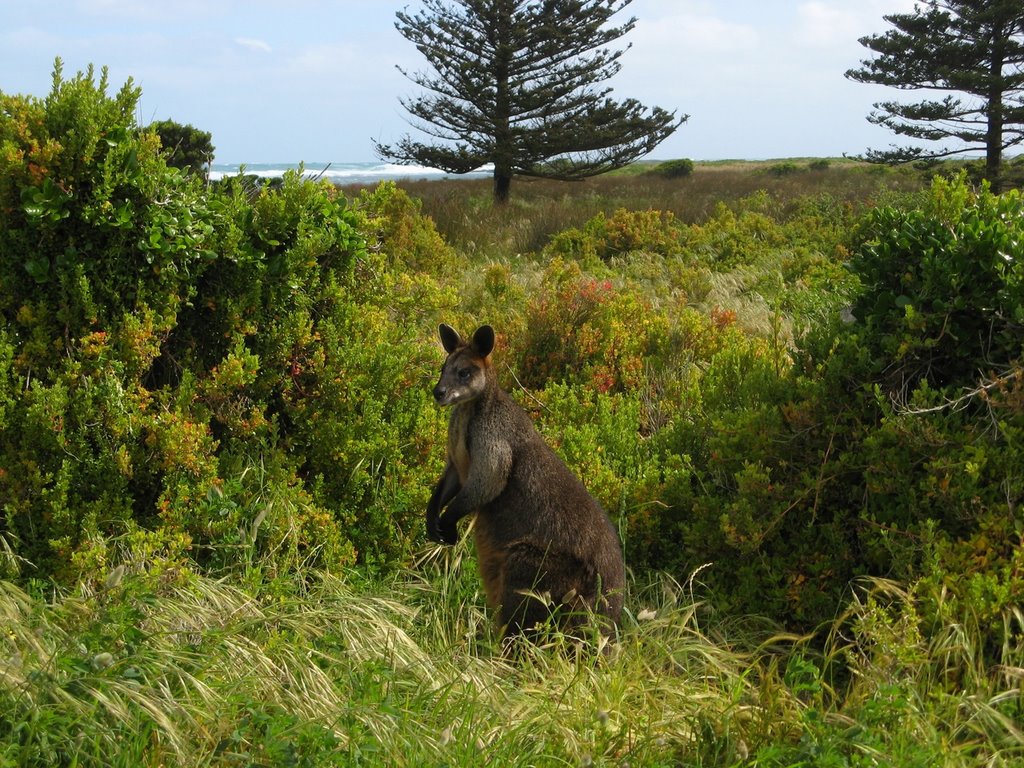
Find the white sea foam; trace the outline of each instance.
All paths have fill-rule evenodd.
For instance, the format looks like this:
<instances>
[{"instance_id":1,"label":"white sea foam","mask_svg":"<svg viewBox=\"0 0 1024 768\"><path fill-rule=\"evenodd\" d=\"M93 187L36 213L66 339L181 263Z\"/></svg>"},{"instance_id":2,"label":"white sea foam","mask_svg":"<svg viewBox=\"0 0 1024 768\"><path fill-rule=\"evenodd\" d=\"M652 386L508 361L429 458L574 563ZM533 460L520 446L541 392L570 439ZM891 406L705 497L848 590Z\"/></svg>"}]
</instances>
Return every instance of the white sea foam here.
<instances>
[{"instance_id":1,"label":"white sea foam","mask_svg":"<svg viewBox=\"0 0 1024 768\"><path fill-rule=\"evenodd\" d=\"M364 184L387 180L410 179L475 178L489 176L494 168L486 166L469 173L456 176L434 168L386 163L358 163L281 163L231 164L213 164L210 174L211 180L217 180L240 173L265 178L282 177L287 170L301 170L306 178L323 178L338 184Z\"/></svg>"}]
</instances>

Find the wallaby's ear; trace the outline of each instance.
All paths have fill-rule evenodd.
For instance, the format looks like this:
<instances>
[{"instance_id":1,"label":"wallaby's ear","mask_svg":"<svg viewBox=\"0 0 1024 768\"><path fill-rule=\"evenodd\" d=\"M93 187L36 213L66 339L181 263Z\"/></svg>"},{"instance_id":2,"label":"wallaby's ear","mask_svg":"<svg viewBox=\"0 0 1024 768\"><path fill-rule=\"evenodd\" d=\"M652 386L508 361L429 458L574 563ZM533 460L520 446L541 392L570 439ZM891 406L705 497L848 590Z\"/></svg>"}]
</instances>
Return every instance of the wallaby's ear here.
<instances>
[{"instance_id":1,"label":"wallaby's ear","mask_svg":"<svg viewBox=\"0 0 1024 768\"><path fill-rule=\"evenodd\" d=\"M474 334L472 339L471 346L481 358L485 358L490 355L494 347L495 341L495 335L492 327L488 325L483 325Z\"/></svg>"},{"instance_id":2,"label":"wallaby's ear","mask_svg":"<svg viewBox=\"0 0 1024 768\"><path fill-rule=\"evenodd\" d=\"M457 331L447 324L443 323L439 325L439 335L445 350L450 354L461 345L462 341Z\"/></svg>"}]
</instances>

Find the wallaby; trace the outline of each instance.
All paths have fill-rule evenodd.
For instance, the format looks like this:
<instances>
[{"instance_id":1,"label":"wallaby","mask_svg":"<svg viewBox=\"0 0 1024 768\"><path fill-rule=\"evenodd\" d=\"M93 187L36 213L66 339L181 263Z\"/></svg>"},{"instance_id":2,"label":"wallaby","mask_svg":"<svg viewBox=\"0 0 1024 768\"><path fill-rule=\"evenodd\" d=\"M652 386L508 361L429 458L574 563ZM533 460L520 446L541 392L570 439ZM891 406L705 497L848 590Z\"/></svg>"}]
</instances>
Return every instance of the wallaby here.
<instances>
[{"instance_id":1,"label":"wallaby","mask_svg":"<svg viewBox=\"0 0 1024 768\"><path fill-rule=\"evenodd\" d=\"M531 631L554 614L563 627L577 627L587 614L598 614L602 632L609 634L621 614L625 576L620 540L607 514L537 432L528 414L499 386L491 358L496 336L491 326L481 326L466 343L452 327L442 324L438 331L447 356L433 394L439 406L451 406L447 450L447 465L427 505L426 526L429 539L451 545L457 541L457 521L476 512L474 533L479 565L489 605L497 609L506 640Z\"/></svg>"}]
</instances>

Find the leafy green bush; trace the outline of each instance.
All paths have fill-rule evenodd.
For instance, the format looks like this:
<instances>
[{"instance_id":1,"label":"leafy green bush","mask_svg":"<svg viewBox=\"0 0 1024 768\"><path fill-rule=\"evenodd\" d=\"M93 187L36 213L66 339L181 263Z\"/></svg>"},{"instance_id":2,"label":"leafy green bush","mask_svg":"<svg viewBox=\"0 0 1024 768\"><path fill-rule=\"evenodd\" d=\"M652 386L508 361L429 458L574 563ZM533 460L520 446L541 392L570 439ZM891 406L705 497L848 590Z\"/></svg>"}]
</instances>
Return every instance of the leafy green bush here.
<instances>
[{"instance_id":1,"label":"leafy green bush","mask_svg":"<svg viewBox=\"0 0 1024 768\"><path fill-rule=\"evenodd\" d=\"M180 305L189 299L190 283L215 257L208 245L213 225L198 185L167 169L154 136L135 136L132 131L133 111L140 92L129 81L114 98L108 97L105 71L97 84L92 70L65 82L58 61L52 93L44 100L4 96L4 119L0 125L0 202L7 218L0 236L2 250L0 311L16 325L18 336L30 341L23 364L41 375L62 362L64 349L46 342L63 337L67 345L97 329L113 333L137 308L146 307L157 334L167 332Z\"/></svg>"},{"instance_id":2,"label":"leafy green bush","mask_svg":"<svg viewBox=\"0 0 1024 768\"><path fill-rule=\"evenodd\" d=\"M779 177L791 176L800 173L803 169L796 163L792 161L782 161L771 165L766 168L764 172L772 176Z\"/></svg>"},{"instance_id":3,"label":"leafy green bush","mask_svg":"<svg viewBox=\"0 0 1024 768\"><path fill-rule=\"evenodd\" d=\"M362 192L355 204L364 215L362 230L368 237L376 241L377 247L385 249L394 263L410 271L440 274L454 259L452 248L441 238L432 220L421 214L422 203L397 187L393 182L383 182L373 189Z\"/></svg>"},{"instance_id":4,"label":"leafy green bush","mask_svg":"<svg viewBox=\"0 0 1024 768\"><path fill-rule=\"evenodd\" d=\"M770 253L788 245L784 230L770 214L760 208L765 200L764 196L754 196L753 201L749 200L735 210L719 202L712 216L704 224L690 226L683 241L686 253L719 271L730 269L742 264L750 264Z\"/></svg>"},{"instance_id":5,"label":"leafy green bush","mask_svg":"<svg viewBox=\"0 0 1024 768\"><path fill-rule=\"evenodd\" d=\"M205 427L147 388L143 382L183 306L193 297L193 282L215 258L212 248L213 212L205 203L199 184L166 167L155 139L132 130L138 91L128 82L115 97L108 97L105 71L97 83L93 70L64 81L58 60L52 93L44 100L5 96L0 125L0 207L7 213L0 239L0 306L13 350L6 395L11 412L0 434L0 497L4 498L2 532L24 563L32 563L40 573L70 576L100 569L115 536L156 523L161 489L172 484L203 485L214 476L206 462L213 444ZM186 536L166 538L172 557L188 545Z\"/></svg>"},{"instance_id":6,"label":"leafy green bush","mask_svg":"<svg viewBox=\"0 0 1024 768\"><path fill-rule=\"evenodd\" d=\"M961 178L954 180L936 178L926 207L909 211L888 207L875 210L864 224L863 243L852 265L865 288L853 308L854 315L864 323L863 338L877 356L888 388L908 390L924 379L934 386L972 384L980 371L1000 371L1024 352L1024 266L1018 256L1024 232L1024 199L1017 190L998 196L984 189L975 193Z\"/></svg>"},{"instance_id":7,"label":"leafy green bush","mask_svg":"<svg viewBox=\"0 0 1024 768\"><path fill-rule=\"evenodd\" d=\"M865 558L906 579L922 578L972 609L994 639L1000 635L1006 616L1024 591L1019 564L1023 525L1018 512L1024 495L1023 458L1019 436L1024 425L1021 397L1024 307L1021 265L1015 255L1024 236L1024 203L1018 191L999 196L969 187L963 176L956 179L935 178L929 199L917 210L879 209L865 222L864 239L853 263L865 287L853 310L859 321L846 344L862 361L860 376L876 391L882 417L860 443L867 499L863 509Z\"/></svg>"},{"instance_id":8,"label":"leafy green bush","mask_svg":"<svg viewBox=\"0 0 1024 768\"><path fill-rule=\"evenodd\" d=\"M615 256L639 251L668 255L679 253L681 228L671 212L653 210L637 211L617 209L610 218L601 213L591 219L580 229L568 229L554 236L545 250L548 255L574 258L584 260L595 257L606 260Z\"/></svg>"},{"instance_id":9,"label":"leafy green bush","mask_svg":"<svg viewBox=\"0 0 1024 768\"><path fill-rule=\"evenodd\" d=\"M160 138L161 146L169 166L205 176L214 156L215 148L212 143L212 134L189 125L183 125L171 120L163 120L150 123L145 129L157 134Z\"/></svg>"},{"instance_id":10,"label":"leafy green bush","mask_svg":"<svg viewBox=\"0 0 1024 768\"><path fill-rule=\"evenodd\" d=\"M528 388L541 388L549 381L564 381L576 384L584 383L600 392L642 389L645 381L645 359L657 356L666 338L667 319L663 313L657 313L637 292L617 289L611 281L584 276L577 263L554 259L548 267L541 291L526 308L528 322L525 336L521 343L518 368L520 380Z\"/></svg>"},{"instance_id":11,"label":"leafy green bush","mask_svg":"<svg viewBox=\"0 0 1024 768\"><path fill-rule=\"evenodd\" d=\"M653 445L645 436L648 430L647 415L641 394L636 392L602 395L589 388L573 387L563 383L551 383L542 390L521 399L523 406L535 413L540 431L578 475L586 479L588 489L617 522L624 533L628 529L631 510L647 505L658 490L660 471Z\"/></svg>"},{"instance_id":12,"label":"leafy green bush","mask_svg":"<svg viewBox=\"0 0 1024 768\"><path fill-rule=\"evenodd\" d=\"M441 436L441 420L426 395L435 353L427 335L452 298L434 279L401 263L435 258L439 238L408 200L384 188L356 211L334 187L289 174L278 188L257 189L231 178L210 191L166 164L154 135L136 130L133 122L138 91L128 84L112 99L91 70L65 82L58 63L52 95L43 100L4 96L0 122L0 206L10 214L0 236L0 306L5 324L0 339L0 550L5 571L69 581L98 578L122 559L159 571L197 565L217 570L255 563L274 569L362 562L390 565L408 553L439 457L431 450ZM379 237L368 251L363 231Z\"/></svg>"},{"instance_id":13,"label":"leafy green bush","mask_svg":"<svg viewBox=\"0 0 1024 768\"><path fill-rule=\"evenodd\" d=\"M434 349L426 340L451 298L431 276L411 272L401 261L431 258L436 235L391 186L365 198L357 211L331 185L306 182L297 174L288 174L280 191L264 190L253 201L241 186L219 199L223 214L224 266L199 283L192 310L183 316L171 341L173 358L192 361L219 445L220 461L238 470L255 464L281 467L278 488L290 489L291 506L309 513L289 516L301 549L329 555L324 562L346 562L357 556L362 562L389 565L404 556L421 530L418 522L439 458L429 450L440 440L441 418L429 400L425 372L434 369ZM364 249L363 231L379 237L372 251ZM390 220L377 207L397 208Z\"/></svg>"},{"instance_id":14,"label":"leafy green bush","mask_svg":"<svg viewBox=\"0 0 1024 768\"><path fill-rule=\"evenodd\" d=\"M693 172L695 165L693 161L686 158L666 161L658 164L650 173L668 179L674 179L689 177Z\"/></svg>"},{"instance_id":15,"label":"leafy green bush","mask_svg":"<svg viewBox=\"0 0 1024 768\"><path fill-rule=\"evenodd\" d=\"M1022 525L1017 514L1024 491L1019 433L1022 428L1018 271L1010 242L1021 242L1019 200L1015 193L998 198L956 182L936 180L930 203L918 210L881 209L869 215L852 265L865 285L855 304L855 324L822 323L801 339L792 368L770 355L732 343L719 352L699 380L697 404L658 433L664 467L681 460L679 472L665 477L661 499L667 506L642 520L647 542L639 551L684 573L704 561L717 563L701 574L725 609L742 613L765 611L797 626L812 627L828 618L844 600L851 579L865 575L927 581L972 608L994 639L1024 588L1019 567Z\"/></svg>"}]
</instances>

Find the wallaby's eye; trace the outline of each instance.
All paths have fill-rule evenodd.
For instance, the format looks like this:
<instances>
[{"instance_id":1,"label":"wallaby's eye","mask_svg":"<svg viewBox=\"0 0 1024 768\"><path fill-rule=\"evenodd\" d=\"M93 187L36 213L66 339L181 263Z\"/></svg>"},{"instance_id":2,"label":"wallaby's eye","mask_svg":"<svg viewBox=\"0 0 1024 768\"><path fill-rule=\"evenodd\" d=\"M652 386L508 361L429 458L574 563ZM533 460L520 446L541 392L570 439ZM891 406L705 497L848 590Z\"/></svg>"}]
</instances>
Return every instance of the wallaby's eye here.
<instances>
[{"instance_id":1,"label":"wallaby's eye","mask_svg":"<svg viewBox=\"0 0 1024 768\"><path fill-rule=\"evenodd\" d=\"M468 367L460 369L457 373L457 375L460 381L468 381L470 378L472 373L472 369Z\"/></svg>"}]
</instances>

